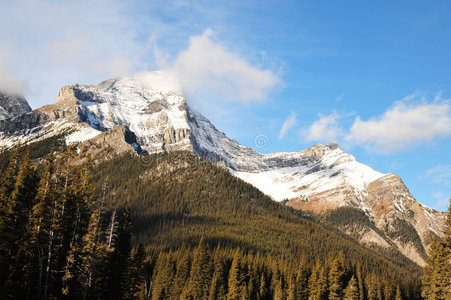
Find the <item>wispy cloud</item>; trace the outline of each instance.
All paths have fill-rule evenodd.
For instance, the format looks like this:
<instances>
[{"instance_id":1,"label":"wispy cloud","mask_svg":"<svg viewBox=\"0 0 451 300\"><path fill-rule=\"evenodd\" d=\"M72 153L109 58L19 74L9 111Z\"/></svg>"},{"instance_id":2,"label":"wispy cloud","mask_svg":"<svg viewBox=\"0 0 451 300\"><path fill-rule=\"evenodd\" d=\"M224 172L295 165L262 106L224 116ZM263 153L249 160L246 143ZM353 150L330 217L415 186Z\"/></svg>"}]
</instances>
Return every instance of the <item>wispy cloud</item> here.
<instances>
[{"instance_id":1,"label":"wispy cloud","mask_svg":"<svg viewBox=\"0 0 451 300\"><path fill-rule=\"evenodd\" d=\"M363 120L360 116L355 117L351 126L346 128L341 124L349 115L341 115L336 112L329 115L320 115L320 118L311 124L307 130L301 130L301 136L306 141L323 141L328 142L333 140L337 140L341 143L351 146L353 145L363 147L373 152L386 153L391 153L411 148L426 143L432 142L439 138L448 137L451 135L451 105L449 99L443 99L440 94L435 95L433 102L428 100L417 93L406 96L403 100L397 101L381 115L373 117L367 120Z\"/></svg>"},{"instance_id":2,"label":"wispy cloud","mask_svg":"<svg viewBox=\"0 0 451 300\"><path fill-rule=\"evenodd\" d=\"M178 57L164 70L170 73L172 77L177 78L184 91L190 96L195 96L208 93L218 99L247 102L265 100L271 91L275 88L279 81L278 77L270 70L261 69L252 65L238 54L230 51L223 45L214 40L214 32L208 28L200 35L194 36L190 38L188 48L179 53Z\"/></svg>"},{"instance_id":3,"label":"wispy cloud","mask_svg":"<svg viewBox=\"0 0 451 300\"><path fill-rule=\"evenodd\" d=\"M292 111L290 115L287 117L282 126L279 133L279 140L282 140L285 136L288 130L295 126L297 123L297 117L296 113Z\"/></svg>"},{"instance_id":4,"label":"wispy cloud","mask_svg":"<svg viewBox=\"0 0 451 300\"><path fill-rule=\"evenodd\" d=\"M246 51L246 58L239 54L240 48L230 39L224 44L217 41L212 30L205 30L205 20L211 18L211 24L216 24L215 16L219 16L220 10L213 5L201 5L180 1L165 6L163 2L125 2L117 0L105 1L84 0L74 1L32 0L16 0L9 3L0 10L0 50L10 69L14 70L18 77L23 78L29 87L27 95L34 107L54 102L58 89L67 84L80 83L96 83L112 77L133 75L138 72L163 68L173 74L187 93L195 96L204 91L214 98L247 102L265 100L280 80L273 71L249 62L249 51ZM3 76L7 69L0 65L2 81L13 76ZM0 82L0 87L14 85ZM232 52L225 44L235 46Z\"/></svg>"},{"instance_id":5,"label":"wispy cloud","mask_svg":"<svg viewBox=\"0 0 451 300\"><path fill-rule=\"evenodd\" d=\"M1 51L0 52L0 91L10 95L17 95L22 96L26 90L26 84L24 80L20 79L3 58Z\"/></svg>"},{"instance_id":6,"label":"wispy cloud","mask_svg":"<svg viewBox=\"0 0 451 300\"><path fill-rule=\"evenodd\" d=\"M451 134L451 107L448 101L435 102L407 103L404 101L396 101L392 107L387 110L380 116L374 117L366 121L357 116L346 138L351 143L371 148L375 148L377 152L386 152L388 153L406 149L424 143L432 141L436 138L448 136Z\"/></svg>"},{"instance_id":7,"label":"wispy cloud","mask_svg":"<svg viewBox=\"0 0 451 300\"><path fill-rule=\"evenodd\" d=\"M319 141L327 143L337 141L343 134L343 130L339 124L341 116L338 112L333 112L332 114L326 115L319 115L320 119L316 121L307 129L301 129L300 134L306 141L310 142L315 141Z\"/></svg>"},{"instance_id":8,"label":"wispy cloud","mask_svg":"<svg viewBox=\"0 0 451 300\"><path fill-rule=\"evenodd\" d=\"M129 8L121 1L116 0L108 1L93 1L89 0L69 1L35 0L19 0L11 1L0 10L0 17L2 21L0 28L0 49L10 66L20 78L26 79L29 89L29 95L35 107L55 101L58 89L65 85L75 83L95 83L108 78L117 76L128 75L146 67L146 57L151 50L145 39L139 39L141 22L130 15Z\"/></svg>"},{"instance_id":9,"label":"wispy cloud","mask_svg":"<svg viewBox=\"0 0 451 300\"><path fill-rule=\"evenodd\" d=\"M429 169L425 172L424 177L430 179L436 183L445 185L449 185L451 182L451 165L447 165L439 164L434 167Z\"/></svg>"},{"instance_id":10,"label":"wispy cloud","mask_svg":"<svg viewBox=\"0 0 451 300\"><path fill-rule=\"evenodd\" d=\"M437 191L437 192L432 193L431 197L435 199L435 201L432 207L440 211L446 211L448 208L449 204L449 200L451 195L447 195L445 194L441 191Z\"/></svg>"}]
</instances>

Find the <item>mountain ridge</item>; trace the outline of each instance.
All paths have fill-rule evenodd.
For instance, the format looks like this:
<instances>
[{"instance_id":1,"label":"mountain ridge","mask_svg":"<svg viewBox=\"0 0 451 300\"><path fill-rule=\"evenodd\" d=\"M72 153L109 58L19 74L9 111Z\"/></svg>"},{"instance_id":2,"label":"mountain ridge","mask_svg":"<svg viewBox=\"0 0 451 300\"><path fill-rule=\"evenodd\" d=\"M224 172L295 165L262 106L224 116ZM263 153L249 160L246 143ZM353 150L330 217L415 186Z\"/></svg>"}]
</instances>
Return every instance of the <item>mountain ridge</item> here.
<instances>
[{"instance_id":1,"label":"mountain ridge","mask_svg":"<svg viewBox=\"0 0 451 300\"><path fill-rule=\"evenodd\" d=\"M94 144L101 148L107 145L111 151L124 152L133 149L139 153L153 153L177 151L189 151L200 155L215 163L223 163L231 173L256 187L277 201L288 199L287 204L297 209L312 210L320 213L343 206L348 206L360 208L380 230L389 235L396 230L395 219L405 220L419 235L423 246L427 251L432 235L439 234L444 225L444 214L423 206L416 201L398 175L382 174L358 162L355 157L341 150L337 144L315 145L300 152L263 154L240 144L215 128L208 119L191 109L180 90L168 88L160 90L157 83L161 81L161 73L156 72L146 78L138 77L105 80L97 85L75 85L63 87L58 94L57 102L8 120L0 120L0 143L5 147L11 146L19 141L24 142L41 139L71 127L72 132L65 138L67 143L80 144L82 149L89 149ZM400 242L397 236L390 238L404 254L419 264L424 264L424 254L407 242Z\"/></svg>"}]
</instances>

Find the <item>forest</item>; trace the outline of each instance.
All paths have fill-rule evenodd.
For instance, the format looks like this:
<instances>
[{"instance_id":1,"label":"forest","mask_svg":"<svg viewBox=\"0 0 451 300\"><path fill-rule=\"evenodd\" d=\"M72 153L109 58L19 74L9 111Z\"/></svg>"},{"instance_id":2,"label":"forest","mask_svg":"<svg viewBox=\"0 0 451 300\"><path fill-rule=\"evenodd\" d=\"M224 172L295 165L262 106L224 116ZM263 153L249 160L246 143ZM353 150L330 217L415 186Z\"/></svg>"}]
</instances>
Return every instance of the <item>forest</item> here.
<instances>
[{"instance_id":1,"label":"forest","mask_svg":"<svg viewBox=\"0 0 451 300\"><path fill-rule=\"evenodd\" d=\"M105 162L80 156L74 147L63 148L52 140L58 151L45 151L45 141L37 147L21 147L1 153L0 212L0 290L2 299L422 299L446 299L449 286L450 225L444 239L437 239L423 278L419 267L398 253L385 253L364 248L334 227L332 223L340 223L340 215L347 216L350 212L330 214L328 222L275 202L250 185L233 176L226 170L188 152L163 153L143 156L127 153ZM351 213L357 220L362 217Z\"/></svg>"}]
</instances>

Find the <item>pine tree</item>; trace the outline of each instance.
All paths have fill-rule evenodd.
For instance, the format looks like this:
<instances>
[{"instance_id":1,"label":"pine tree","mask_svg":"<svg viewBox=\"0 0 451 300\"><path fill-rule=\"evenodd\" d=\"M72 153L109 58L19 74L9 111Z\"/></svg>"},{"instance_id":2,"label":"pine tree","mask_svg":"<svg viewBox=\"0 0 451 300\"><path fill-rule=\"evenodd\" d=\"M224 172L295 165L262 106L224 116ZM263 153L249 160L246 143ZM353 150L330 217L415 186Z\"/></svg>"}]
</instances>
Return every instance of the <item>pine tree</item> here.
<instances>
[{"instance_id":1,"label":"pine tree","mask_svg":"<svg viewBox=\"0 0 451 300\"><path fill-rule=\"evenodd\" d=\"M18 145L10 158L9 164L4 176L2 176L0 184L0 290L2 290L7 279L8 278L10 261L10 246L12 241L10 240L11 236L8 228L12 211L12 202L10 198L15 187L16 181L20 166L20 145Z\"/></svg>"},{"instance_id":2,"label":"pine tree","mask_svg":"<svg viewBox=\"0 0 451 300\"><path fill-rule=\"evenodd\" d=\"M30 288L29 284L31 279L31 268L32 252L30 251L31 235L31 230L29 221L37 190L37 178L35 169L31 165L28 149L23 164L20 169L14 189L11 195L11 212L6 221L5 228L8 232L6 235L9 248L9 254L11 257L9 268L8 280L5 288L8 294L14 298L26 298Z\"/></svg>"},{"instance_id":3,"label":"pine tree","mask_svg":"<svg viewBox=\"0 0 451 300\"><path fill-rule=\"evenodd\" d=\"M284 285L283 278L279 270L277 268L273 275L272 281L273 299L276 300L282 300L284 297Z\"/></svg>"},{"instance_id":4,"label":"pine tree","mask_svg":"<svg viewBox=\"0 0 451 300\"><path fill-rule=\"evenodd\" d=\"M365 295L366 293L365 286L363 278L362 270L362 266L359 264L358 263L356 273L357 277L359 293L360 295L359 299L361 300L365 300Z\"/></svg>"},{"instance_id":5,"label":"pine tree","mask_svg":"<svg viewBox=\"0 0 451 300\"><path fill-rule=\"evenodd\" d=\"M377 291L378 279L375 273L372 274L367 276L366 281L367 291L368 295L368 300L376 300L377 298Z\"/></svg>"},{"instance_id":6,"label":"pine tree","mask_svg":"<svg viewBox=\"0 0 451 300\"><path fill-rule=\"evenodd\" d=\"M109 299L121 299L124 294L128 293L130 289L129 276L130 258L132 245L131 244L131 231L132 227L130 211L127 204L123 213L119 223L115 248L110 254L110 258L108 261L110 272L107 285L107 294Z\"/></svg>"},{"instance_id":7,"label":"pine tree","mask_svg":"<svg viewBox=\"0 0 451 300\"><path fill-rule=\"evenodd\" d=\"M194 253L193 261L189 280L184 292L182 295L182 298L187 299L206 299L208 296L209 287L209 283L211 276L211 268L210 257L209 253L208 246L203 237L202 237L197 248Z\"/></svg>"},{"instance_id":8,"label":"pine tree","mask_svg":"<svg viewBox=\"0 0 451 300\"><path fill-rule=\"evenodd\" d=\"M342 298L345 272L344 265L344 260L343 253L340 253L334 260L330 268L329 277L329 281L330 285L329 290L329 299L334 300L338 300Z\"/></svg>"},{"instance_id":9,"label":"pine tree","mask_svg":"<svg viewBox=\"0 0 451 300\"><path fill-rule=\"evenodd\" d=\"M317 263L313 270L311 275L309 279L309 299L314 300L319 300L326 299L327 293L327 274L324 267L323 267L318 263Z\"/></svg>"},{"instance_id":10,"label":"pine tree","mask_svg":"<svg viewBox=\"0 0 451 300\"><path fill-rule=\"evenodd\" d=\"M146 256L145 249L143 244L139 244L132 256L131 260L129 276L130 276L130 289L128 293L125 298L128 299L145 299L145 283L146 279L145 268L145 260Z\"/></svg>"},{"instance_id":11,"label":"pine tree","mask_svg":"<svg viewBox=\"0 0 451 300\"><path fill-rule=\"evenodd\" d=\"M422 278L423 287L422 292L422 296L427 299L451 299L451 198L450 200L450 206L447 215L445 234L442 239L436 238L433 241L429 250L429 256L427 261L427 265L424 269L424 274Z\"/></svg>"},{"instance_id":12,"label":"pine tree","mask_svg":"<svg viewBox=\"0 0 451 300\"><path fill-rule=\"evenodd\" d=\"M267 279L266 272L267 271L263 270L260 277L259 291L258 293L259 299L266 299L270 296L268 295L269 293L267 283Z\"/></svg>"},{"instance_id":13,"label":"pine tree","mask_svg":"<svg viewBox=\"0 0 451 300\"><path fill-rule=\"evenodd\" d=\"M400 285L398 284L396 289L395 300L401 300L403 299L402 294L400 287Z\"/></svg>"},{"instance_id":14,"label":"pine tree","mask_svg":"<svg viewBox=\"0 0 451 300\"><path fill-rule=\"evenodd\" d=\"M172 291L173 280L175 273L175 263L172 258L172 253L167 254L163 254L158 258L157 267L155 271L154 280L154 284L152 292L152 299L157 300L169 298Z\"/></svg>"},{"instance_id":15,"label":"pine tree","mask_svg":"<svg viewBox=\"0 0 451 300\"><path fill-rule=\"evenodd\" d=\"M347 286L344 292L344 298L342 299L353 300L359 300L360 298L360 296L357 282L354 276L353 275Z\"/></svg>"},{"instance_id":16,"label":"pine tree","mask_svg":"<svg viewBox=\"0 0 451 300\"><path fill-rule=\"evenodd\" d=\"M257 266L253 262L249 262L247 268L248 272L247 276L248 280L247 288L248 298L253 300L257 299L258 295L259 279L259 275Z\"/></svg>"},{"instance_id":17,"label":"pine tree","mask_svg":"<svg viewBox=\"0 0 451 300\"><path fill-rule=\"evenodd\" d=\"M229 273L228 286L228 290L227 299L241 299L242 288L244 284L244 275L241 264L241 254L239 250L236 250L233 259L231 267Z\"/></svg>"},{"instance_id":18,"label":"pine tree","mask_svg":"<svg viewBox=\"0 0 451 300\"><path fill-rule=\"evenodd\" d=\"M35 279L37 283L37 294L40 299L43 292L43 298L47 300L50 282L50 274L55 268L54 264L55 244L54 242L58 235L58 230L60 219L61 203L58 198L58 194L55 188L54 176L54 158L51 154L47 159L47 164L43 175L40 181L37 196L37 202L33 208L31 217L32 235L32 246L37 264L37 278Z\"/></svg>"},{"instance_id":19,"label":"pine tree","mask_svg":"<svg viewBox=\"0 0 451 300\"><path fill-rule=\"evenodd\" d=\"M67 258L67 263L65 269L65 273L62 279L64 284L63 290L63 294L72 299L87 299L91 290L93 282L95 281L94 272L97 261L103 259L106 247L101 240L102 232L101 228L102 206L94 210L91 215L88 228L86 233L83 237L81 247L72 247Z\"/></svg>"},{"instance_id":20,"label":"pine tree","mask_svg":"<svg viewBox=\"0 0 451 300\"><path fill-rule=\"evenodd\" d=\"M287 296L287 300L294 300L298 298L296 298L297 292L296 287L297 289L296 282L296 277L294 273L292 273L289 280L288 287Z\"/></svg>"},{"instance_id":21,"label":"pine tree","mask_svg":"<svg viewBox=\"0 0 451 300\"><path fill-rule=\"evenodd\" d=\"M309 272L306 267L302 266L300 266L297 273L296 280L296 286L297 284L296 291L296 299L300 299L304 300L308 299L308 295L309 293L308 289L309 279Z\"/></svg>"},{"instance_id":22,"label":"pine tree","mask_svg":"<svg viewBox=\"0 0 451 300\"><path fill-rule=\"evenodd\" d=\"M223 255L220 251L219 247L217 247L214 254L214 270L209 293L209 300L220 299L226 299L227 293L227 282L226 263Z\"/></svg>"}]
</instances>

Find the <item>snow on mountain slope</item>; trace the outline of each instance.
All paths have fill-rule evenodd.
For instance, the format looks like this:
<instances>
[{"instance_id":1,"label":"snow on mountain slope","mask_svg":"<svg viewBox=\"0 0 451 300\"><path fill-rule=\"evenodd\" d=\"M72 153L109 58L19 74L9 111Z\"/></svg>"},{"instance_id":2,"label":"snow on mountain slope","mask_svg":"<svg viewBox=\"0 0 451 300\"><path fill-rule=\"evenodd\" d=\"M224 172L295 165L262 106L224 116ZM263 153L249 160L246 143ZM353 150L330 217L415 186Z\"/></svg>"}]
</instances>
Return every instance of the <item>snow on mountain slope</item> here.
<instances>
[{"instance_id":1,"label":"snow on mountain slope","mask_svg":"<svg viewBox=\"0 0 451 300\"><path fill-rule=\"evenodd\" d=\"M252 172L234 171L233 173L237 176L259 188L275 200L280 201L286 199L292 199L297 197L307 199L309 195L316 194L342 187L348 187L352 189L356 197L359 197L361 193L366 193L366 188L369 183L384 175L373 170L369 167L356 161L354 157L344 152L335 144L324 145L316 145L308 149L298 153L277 153L266 155L264 159L275 158L282 160L286 158L298 158L306 163L301 163L282 168L273 167L261 172ZM347 195L343 195L342 201L347 201ZM337 197L334 201L338 201Z\"/></svg>"},{"instance_id":2,"label":"snow on mountain slope","mask_svg":"<svg viewBox=\"0 0 451 300\"><path fill-rule=\"evenodd\" d=\"M1 92L0 93L0 120L8 119L14 117L27 113L31 111L31 109L28 103L24 98L20 97L7 95Z\"/></svg>"},{"instance_id":3,"label":"snow on mountain slope","mask_svg":"<svg viewBox=\"0 0 451 300\"><path fill-rule=\"evenodd\" d=\"M389 234L406 227L418 233L423 246L427 249L434 234L440 234L444 224L444 214L417 203L400 178L393 174L382 174L359 162L351 155L341 150L337 144L315 145L301 152L262 154L231 139L214 127L209 120L189 107L181 91L159 71L140 76L107 80L97 85L75 85L63 87L59 92L57 102L7 120L0 120L0 146L8 147L19 141L27 142L44 138L70 128L71 132L66 138L66 143L81 143L80 147L86 150L93 144L98 149L104 147L119 152L134 148L138 153L146 152L151 153L166 151L186 150L194 152L214 162L221 162L236 176L250 183L277 201L288 199L287 205L300 209L321 212L343 206L349 206L361 209L380 230ZM393 233L391 240L401 251L420 264L424 263L421 246L403 243ZM375 240L388 240L382 236ZM95 150L103 156L103 150Z\"/></svg>"}]
</instances>

